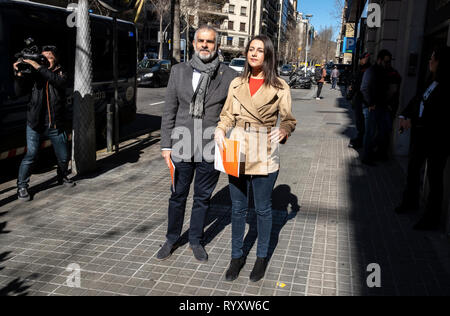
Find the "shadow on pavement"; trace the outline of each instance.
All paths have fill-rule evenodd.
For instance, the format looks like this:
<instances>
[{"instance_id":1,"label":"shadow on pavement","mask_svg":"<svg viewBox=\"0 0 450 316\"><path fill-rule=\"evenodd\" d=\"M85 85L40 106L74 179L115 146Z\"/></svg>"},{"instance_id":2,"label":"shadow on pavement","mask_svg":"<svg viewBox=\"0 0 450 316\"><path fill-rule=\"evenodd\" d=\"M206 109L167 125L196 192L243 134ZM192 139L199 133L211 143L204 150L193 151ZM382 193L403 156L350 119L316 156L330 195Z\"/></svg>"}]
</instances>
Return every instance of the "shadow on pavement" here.
<instances>
[{"instance_id":1,"label":"shadow on pavement","mask_svg":"<svg viewBox=\"0 0 450 316\"><path fill-rule=\"evenodd\" d=\"M27 296L29 292L25 292L30 288L30 286L26 284L27 280L21 280L21 278L16 278L8 284L3 288L0 289L0 296Z\"/></svg>"},{"instance_id":2,"label":"shadow on pavement","mask_svg":"<svg viewBox=\"0 0 450 316\"><path fill-rule=\"evenodd\" d=\"M268 257L269 261L276 249L281 231L286 223L291 219L295 218L300 209L297 197L291 193L291 188L287 185L282 184L276 187L273 192L272 197L272 230L269 247ZM206 245L212 242L227 226L231 224L231 200L228 186L226 186L215 194L211 200L211 204L204 227L208 227L204 235L204 244ZM244 239L243 253L247 257L257 240L257 216L254 207L252 194L250 191L250 196L249 209L247 215L246 221L249 226L249 229ZM180 237L179 246L185 245L188 241L189 229ZM231 254L231 238L229 241L230 252Z\"/></svg>"},{"instance_id":3,"label":"shadow on pavement","mask_svg":"<svg viewBox=\"0 0 450 316\"><path fill-rule=\"evenodd\" d=\"M355 256L356 262L350 261L352 266L359 271L353 277L354 295L450 295L450 258L447 239L440 237L438 232L431 232L427 233L412 231L412 225L419 214L397 215L394 211L396 205L400 201L405 181L405 175L395 158L387 162L379 163L374 167L369 167L361 164L358 158L348 159L342 167L347 170L347 180L348 210L348 218L351 239L356 243L351 256ZM381 287L369 287L367 283L371 277L372 270L368 269L369 265L374 263L379 265L381 274ZM336 107L348 110L347 115L354 122L351 106L345 98L345 91L341 86L342 96L336 100ZM350 138L357 134L353 123L352 126L343 127L342 134ZM340 253L350 257L350 253Z\"/></svg>"},{"instance_id":4,"label":"shadow on pavement","mask_svg":"<svg viewBox=\"0 0 450 316\"><path fill-rule=\"evenodd\" d=\"M9 296L13 295L18 296L25 296L29 293L25 292L31 287L26 284L27 280L21 280L21 278L17 278L5 285L4 287L0 287L0 296ZM4 268L1 264L6 261L11 259L7 257L12 253L10 252L4 252L0 254L0 271L4 269Z\"/></svg>"},{"instance_id":5,"label":"shadow on pavement","mask_svg":"<svg viewBox=\"0 0 450 316\"><path fill-rule=\"evenodd\" d=\"M144 149L153 145L159 142L159 139L154 139L150 136L126 147L120 149L119 153L110 155L103 159L97 160L97 169L89 175L81 176L75 176L73 181L78 181L84 179L90 179L95 178L103 174L121 166L125 164L134 163L138 162L142 153Z\"/></svg>"}]
</instances>

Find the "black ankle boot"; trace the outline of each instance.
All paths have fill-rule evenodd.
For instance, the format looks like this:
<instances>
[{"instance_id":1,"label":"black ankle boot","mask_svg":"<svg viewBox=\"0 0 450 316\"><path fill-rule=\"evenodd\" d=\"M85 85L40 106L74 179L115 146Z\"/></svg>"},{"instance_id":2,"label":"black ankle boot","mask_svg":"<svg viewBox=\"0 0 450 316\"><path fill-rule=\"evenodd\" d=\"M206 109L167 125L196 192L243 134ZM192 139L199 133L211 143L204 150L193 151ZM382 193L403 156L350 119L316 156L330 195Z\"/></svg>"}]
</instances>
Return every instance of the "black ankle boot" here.
<instances>
[{"instance_id":1,"label":"black ankle boot","mask_svg":"<svg viewBox=\"0 0 450 316\"><path fill-rule=\"evenodd\" d=\"M66 177L58 177L58 179L57 181L59 185L63 185L67 187L72 187L76 185L76 183L71 179L65 176Z\"/></svg>"},{"instance_id":2,"label":"black ankle boot","mask_svg":"<svg viewBox=\"0 0 450 316\"><path fill-rule=\"evenodd\" d=\"M264 276L267 265L267 261L266 258L263 258L257 257L257 259L255 263L252 271L250 275L250 281L255 282L257 282L263 278Z\"/></svg>"},{"instance_id":3,"label":"black ankle boot","mask_svg":"<svg viewBox=\"0 0 450 316\"><path fill-rule=\"evenodd\" d=\"M243 256L240 258L236 259L232 259L229 267L226 273L226 280L229 281L233 281L238 278L240 271L245 264L246 260L247 259Z\"/></svg>"}]
</instances>

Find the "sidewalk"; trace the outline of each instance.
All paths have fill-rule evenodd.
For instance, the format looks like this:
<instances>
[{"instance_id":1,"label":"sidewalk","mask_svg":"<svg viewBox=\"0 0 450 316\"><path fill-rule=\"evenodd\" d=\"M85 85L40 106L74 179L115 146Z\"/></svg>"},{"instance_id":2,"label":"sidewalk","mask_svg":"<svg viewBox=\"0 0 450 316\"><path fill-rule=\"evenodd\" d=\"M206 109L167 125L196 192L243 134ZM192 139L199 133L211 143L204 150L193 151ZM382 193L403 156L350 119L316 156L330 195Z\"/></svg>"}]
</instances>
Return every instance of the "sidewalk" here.
<instances>
[{"instance_id":1,"label":"sidewalk","mask_svg":"<svg viewBox=\"0 0 450 316\"><path fill-rule=\"evenodd\" d=\"M324 85L321 101L307 100L315 91L292 90L293 112L299 122L298 128L281 151L282 166L273 197L274 220L271 243L272 256L264 280L252 284L248 278L256 256L255 232L255 212L249 212L248 221L251 229L245 244L252 248L245 266L236 282L225 282L224 275L230 260L231 210L226 176L221 177L213 198L205 229L209 261L205 264L196 263L187 243L178 249L169 260L158 262L154 256L165 240L167 209L170 188L168 171L160 155L158 132L129 141L118 156L100 156L98 172L91 177L77 180L76 188L62 188L50 184L55 172L33 176L32 180L36 194L30 203L21 203L15 199L15 180L0 185L0 295L184 295L189 296L238 295L450 295L450 264L448 240L440 233L419 233L410 229L420 214L398 216L392 211L400 198L405 177L401 167L394 161L370 168L360 164L357 152L347 147L349 138L355 132L346 103L338 91L329 90L330 85ZM67 280L74 272L65 270L71 263L81 267L80 287L67 287ZM381 288L369 288L367 280L373 281L373 270L367 268L372 262L380 266ZM187 210L184 232L188 229L189 219ZM191 193L186 210L193 205Z\"/></svg>"}]
</instances>

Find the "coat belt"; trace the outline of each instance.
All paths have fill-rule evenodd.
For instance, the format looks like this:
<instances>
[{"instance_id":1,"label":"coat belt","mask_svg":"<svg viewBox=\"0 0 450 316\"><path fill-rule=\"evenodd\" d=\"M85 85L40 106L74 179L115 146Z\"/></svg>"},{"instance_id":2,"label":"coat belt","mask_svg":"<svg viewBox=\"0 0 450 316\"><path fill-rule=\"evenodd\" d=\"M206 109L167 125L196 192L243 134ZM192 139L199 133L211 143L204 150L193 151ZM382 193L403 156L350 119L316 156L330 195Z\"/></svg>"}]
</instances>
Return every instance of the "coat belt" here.
<instances>
[{"instance_id":1,"label":"coat belt","mask_svg":"<svg viewBox=\"0 0 450 316\"><path fill-rule=\"evenodd\" d=\"M236 123L236 127L238 127L243 128L245 132L254 132L258 133L259 132L264 133L267 131L269 134L274 126L261 124L257 123L249 122L242 120L238 120Z\"/></svg>"}]
</instances>

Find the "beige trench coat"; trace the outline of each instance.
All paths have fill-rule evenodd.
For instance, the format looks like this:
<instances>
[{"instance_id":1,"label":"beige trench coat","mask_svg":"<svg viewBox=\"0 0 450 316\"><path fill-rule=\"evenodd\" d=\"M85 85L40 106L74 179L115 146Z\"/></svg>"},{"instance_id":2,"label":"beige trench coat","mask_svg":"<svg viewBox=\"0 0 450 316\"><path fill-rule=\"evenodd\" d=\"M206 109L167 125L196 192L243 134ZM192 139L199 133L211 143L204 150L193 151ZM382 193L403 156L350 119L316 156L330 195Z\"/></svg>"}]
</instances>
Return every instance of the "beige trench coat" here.
<instances>
[{"instance_id":1,"label":"beige trench coat","mask_svg":"<svg viewBox=\"0 0 450 316\"><path fill-rule=\"evenodd\" d=\"M297 122L292 114L291 107L291 99L290 88L284 80L279 79L282 84L282 89L264 85L251 97L248 81L238 77L231 82L227 99L222 110L217 128L222 130L226 133L232 130L230 137L241 141L241 156L244 162L241 166L240 174L253 175L266 175L279 170L279 154L278 150L279 144L271 143L267 136L276 125L280 116L280 121L279 127L287 131L289 137L294 130Z\"/></svg>"}]
</instances>

